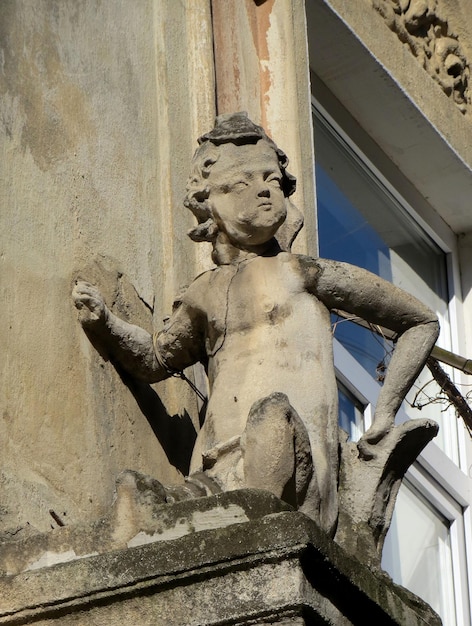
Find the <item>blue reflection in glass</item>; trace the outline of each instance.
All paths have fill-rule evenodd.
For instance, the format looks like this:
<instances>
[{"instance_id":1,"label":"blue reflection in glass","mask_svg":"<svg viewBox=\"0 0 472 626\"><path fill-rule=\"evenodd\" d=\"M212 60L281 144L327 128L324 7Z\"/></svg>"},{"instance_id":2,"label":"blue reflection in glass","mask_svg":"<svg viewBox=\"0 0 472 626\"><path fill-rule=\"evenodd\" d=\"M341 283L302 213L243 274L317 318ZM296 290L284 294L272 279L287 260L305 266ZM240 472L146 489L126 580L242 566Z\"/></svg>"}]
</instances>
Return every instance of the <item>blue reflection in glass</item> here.
<instances>
[{"instance_id":1,"label":"blue reflection in glass","mask_svg":"<svg viewBox=\"0 0 472 626\"><path fill-rule=\"evenodd\" d=\"M318 214L318 225L320 256L354 264L369 270L387 280L392 280L389 248L361 214L337 186L322 166L317 164L316 171ZM373 377L377 377L377 368L384 358L386 347L382 339L373 335L370 331L345 321L335 319L335 336Z\"/></svg>"}]
</instances>

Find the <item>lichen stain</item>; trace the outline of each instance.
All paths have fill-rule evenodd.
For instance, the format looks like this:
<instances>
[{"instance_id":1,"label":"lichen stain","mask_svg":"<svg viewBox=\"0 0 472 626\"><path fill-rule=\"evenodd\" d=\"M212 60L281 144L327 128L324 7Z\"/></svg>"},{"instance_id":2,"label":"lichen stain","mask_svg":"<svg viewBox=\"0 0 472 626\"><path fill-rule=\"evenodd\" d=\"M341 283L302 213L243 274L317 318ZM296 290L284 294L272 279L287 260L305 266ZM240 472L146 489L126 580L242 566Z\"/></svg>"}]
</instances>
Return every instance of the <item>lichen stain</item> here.
<instances>
[{"instance_id":1,"label":"lichen stain","mask_svg":"<svg viewBox=\"0 0 472 626\"><path fill-rule=\"evenodd\" d=\"M3 66L0 76L0 95L4 102L6 94L12 100L18 103L17 115L22 119L20 143L23 151L29 150L36 164L43 172L52 168L74 150L82 138L92 133L93 129L87 110L87 102L82 91L65 73L58 49L58 37L52 28L53 17L46 11L36 13L33 26L25 24L25 16L20 14L22 5L8 2L2 6L0 24L0 41ZM7 135L12 137L14 132L13 121L0 113L0 121Z\"/></svg>"},{"instance_id":2,"label":"lichen stain","mask_svg":"<svg viewBox=\"0 0 472 626\"><path fill-rule=\"evenodd\" d=\"M270 129L267 115L267 111L269 104L269 93L271 86L271 77L269 67L269 58L268 33L270 26L270 18L274 6L275 0L265 0L264 2L254 3L254 0L246 0L247 12L255 48L259 59L260 74L261 124L270 135Z\"/></svg>"}]
</instances>

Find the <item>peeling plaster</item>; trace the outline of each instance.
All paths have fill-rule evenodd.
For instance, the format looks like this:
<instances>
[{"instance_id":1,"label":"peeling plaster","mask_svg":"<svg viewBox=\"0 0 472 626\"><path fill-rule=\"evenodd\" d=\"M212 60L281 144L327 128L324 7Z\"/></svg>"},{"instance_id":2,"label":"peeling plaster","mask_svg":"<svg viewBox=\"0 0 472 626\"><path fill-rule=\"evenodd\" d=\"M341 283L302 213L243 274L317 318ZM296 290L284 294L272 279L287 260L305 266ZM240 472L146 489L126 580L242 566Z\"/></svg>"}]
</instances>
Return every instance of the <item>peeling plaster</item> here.
<instances>
[{"instance_id":1,"label":"peeling plaster","mask_svg":"<svg viewBox=\"0 0 472 626\"><path fill-rule=\"evenodd\" d=\"M23 571L30 571L43 568L44 567L49 567L56 564L63 563L98 555L98 552L94 552L82 555L77 555L75 551L71 549L65 552L57 553L59 552L46 551L42 556L27 567Z\"/></svg>"},{"instance_id":2,"label":"peeling plaster","mask_svg":"<svg viewBox=\"0 0 472 626\"><path fill-rule=\"evenodd\" d=\"M128 548L155 542L176 539L190 533L205 530L224 527L249 521L244 509L235 504L231 504L225 508L218 508L207 511L195 511L192 515L190 519L180 520L173 526L163 530L152 533L141 531L128 541L127 546Z\"/></svg>"}]
</instances>

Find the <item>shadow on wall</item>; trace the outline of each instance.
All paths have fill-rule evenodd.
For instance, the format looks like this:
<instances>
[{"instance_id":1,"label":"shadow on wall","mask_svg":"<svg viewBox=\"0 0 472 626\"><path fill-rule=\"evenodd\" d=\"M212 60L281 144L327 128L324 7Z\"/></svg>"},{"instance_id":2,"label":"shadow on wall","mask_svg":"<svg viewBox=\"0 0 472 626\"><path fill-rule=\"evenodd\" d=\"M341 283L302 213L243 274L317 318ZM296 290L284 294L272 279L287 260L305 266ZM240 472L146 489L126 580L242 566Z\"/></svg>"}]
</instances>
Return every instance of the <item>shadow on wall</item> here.
<instances>
[{"instance_id":1,"label":"shadow on wall","mask_svg":"<svg viewBox=\"0 0 472 626\"><path fill-rule=\"evenodd\" d=\"M134 379L115 365L117 371L122 381L130 391L135 399L141 411L146 418L167 457L169 462L174 466L186 477L189 473L190 461L197 434L189 414L185 409L183 415L177 414L172 416L168 414L159 396L150 385L141 381Z\"/></svg>"}]
</instances>

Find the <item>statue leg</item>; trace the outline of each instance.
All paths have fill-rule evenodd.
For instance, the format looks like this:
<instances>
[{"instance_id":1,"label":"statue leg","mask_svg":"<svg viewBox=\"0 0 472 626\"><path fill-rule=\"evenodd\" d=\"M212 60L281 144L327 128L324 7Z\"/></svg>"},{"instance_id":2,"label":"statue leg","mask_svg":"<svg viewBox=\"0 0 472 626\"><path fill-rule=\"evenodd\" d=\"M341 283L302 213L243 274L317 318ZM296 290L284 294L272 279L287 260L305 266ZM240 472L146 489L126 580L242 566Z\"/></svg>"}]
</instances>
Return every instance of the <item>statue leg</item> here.
<instances>
[{"instance_id":1,"label":"statue leg","mask_svg":"<svg viewBox=\"0 0 472 626\"><path fill-rule=\"evenodd\" d=\"M251 408L245 430L241 438L241 445L244 473L244 483L246 487L268 490L296 508L300 508L305 500L313 474L313 465L309 438L305 426L285 394L276 392L254 403Z\"/></svg>"}]
</instances>

